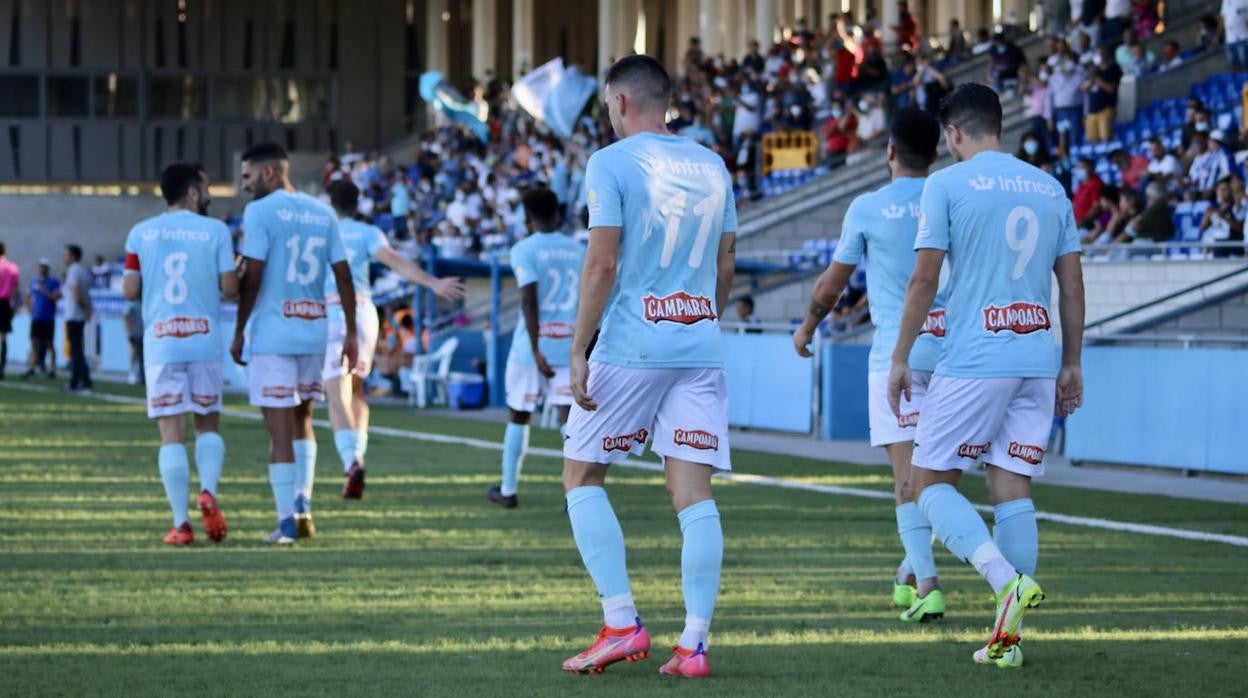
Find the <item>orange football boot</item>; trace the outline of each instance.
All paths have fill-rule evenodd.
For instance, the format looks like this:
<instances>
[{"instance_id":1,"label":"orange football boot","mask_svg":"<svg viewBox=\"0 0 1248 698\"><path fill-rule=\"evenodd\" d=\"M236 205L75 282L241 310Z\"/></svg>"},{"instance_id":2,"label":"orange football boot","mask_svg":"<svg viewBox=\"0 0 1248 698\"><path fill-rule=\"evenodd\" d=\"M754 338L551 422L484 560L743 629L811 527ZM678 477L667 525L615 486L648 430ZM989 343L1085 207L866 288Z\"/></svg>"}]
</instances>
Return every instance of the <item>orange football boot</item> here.
<instances>
[{"instance_id":1,"label":"orange football boot","mask_svg":"<svg viewBox=\"0 0 1248 698\"><path fill-rule=\"evenodd\" d=\"M221 542L226 536L228 529L227 523L213 495L205 489L200 494L197 501L197 505L201 514L203 525L208 538L214 542Z\"/></svg>"},{"instance_id":2,"label":"orange football boot","mask_svg":"<svg viewBox=\"0 0 1248 698\"><path fill-rule=\"evenodd\" d=\"M702 679L710 676L710 668L708 658L701 642L695 650L689 650L678 646L674 646L672 656L660 669L660 674L671 676L677 676L692 679Z\"/></svg>"},{"instance_id":3,"label":"orange football boot","mask_svg":"<svg viewBox=\"0 0 1248 698\"><path fill-rule=\"evenodd\" d=\"M163 540L164 544L178 546L184 546L192 544L194 539L193 532L189 522L185 522L180 526L171 528Z\"/></svg>"},{"instance_id":4,"label":"orange football boot","mask_svg":"<svg viewBox=\"0 0 1248 698\"><path fill-rule=\"evenodd\" d=\"M610 628L605 626L600 629L596 641L585 651L563 662L563 671L572 674L594 674L601 673L610 665L620 661L635 662L648 658L652 639L638 618L634 627L622 628Z\"/></svg>"}]
</instances>

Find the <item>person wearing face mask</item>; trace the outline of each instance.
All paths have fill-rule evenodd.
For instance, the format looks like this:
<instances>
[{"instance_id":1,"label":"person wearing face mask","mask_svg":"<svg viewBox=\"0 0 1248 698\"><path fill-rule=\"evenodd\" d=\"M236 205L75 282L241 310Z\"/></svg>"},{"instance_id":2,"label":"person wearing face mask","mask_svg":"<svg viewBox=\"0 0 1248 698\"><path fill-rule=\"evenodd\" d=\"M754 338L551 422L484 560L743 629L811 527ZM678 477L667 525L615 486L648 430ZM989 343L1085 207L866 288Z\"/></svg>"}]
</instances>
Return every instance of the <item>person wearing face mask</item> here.
<instances>
[{"instance_id":1,"label":"person wearing face mask","mask_svg":"<svg viewBox=\"0 0 1248 698\"><path fill-rule=\"evenodd\" d=\"M829 118L823 124L823 135L828 156L832 158L841 159L844 155L857 149L857 118L852 109L847 110L842 100L837 100L832 105Z\"/></svg>"},{"instance_id":2,"label":"person wearing face mask","mask_svg":"<svg viewBox=\"0 0 1248 698\"><path fill-rule=\"evenodd\" d=\"M878 102L878 95L870 95L859 99L856 106L858 111L858 124L857 133L858 139L862 144L867 144L883 134L886 126L884 110Z\"/></svg>"},{"instance_id":3,"label":"person wearing face mask","mask_svg":"<svg viewBox=\"0 0 1248 698\"><path fill-rule=\"evenodd\" d=\"M1072 53L1067 51L1062 54L1062 59L1048 77L1046 93L1048 121L1048 129L1055 141L1067 147L1083 140L1083 94L1082 90L1083 74Z\"/></svg>"},{"instance_id":4,"label":"person wearing face mask","mask_svg":"<svg viewBox=\"0 0 1248 698\"><path fill-rule=\"evenodd\" d=\"M1036 167L1040 167L1049 162L1048 153L1043 150L1039 134L1033 133L1029 133L1024 136L1016 153L1016 157Z\"/></svg>"},{"instance_id":5,"label":"person wearing face mask","mask_svg":"<svg viewBox=\"0 0 1248 698\"><path fill-rule=\"evenodd\" d=\"M1227 60L1232 70L1241 70L1248 65L1248 0L1223 0L1221 8L1222 25L1225 33L1225 49Z\"/></svg>"},{"instance_id":6,"label":"person wearing face mask","mask_svg":"<svg viewBox=\"0 0 1248 698\"><path fill-rule=\"evenodd\" d=\"M1113 136L1113 126L1117 103L1119 84L1123 75L1122 70L1113 59L1111 49L1102 46L1096 51L1095 68L1084 82L1083 87L1087 94L1087 114L1085 118L1086 142L1091 143L1108 142Z\"/></svg>"},{"instance_id":7,"label":"person wearing face mask","mask_svg":"<svg viewBox=\"0 0 1248 698\"><path fill-rule=\"evenodd\" d=\"M1206 139L1206 147L1204 152L1196 156L1189 170L1189 180L1197 191L1207 195L1212 192L1216 184L1231 173L1230 158L1223 146L1226 139L1225 133L1220 130L1213 130Z\"/></svg>"},{"instance_id":8,"label":"person wearing face mask","mask_svg":"<svg viewBox=\"0 0 1248 698\"><path fill-rule=\"evenodd\" d=\"M1037 61L1036 71L1024 78L1023 94L1026 106L1026 111L1029 121L1029 131L1039 139L1041 146L1047 149L1048 122L1050 114L1048 108L1048 81L1050 74L1049 67L1042 61Z\"/></svg>"},{"instance_id":9,"label":"person wearing face mask","mask_svg":"<svg viewBox=\"0 0 1248 698\"><path fill-rule=\"evenodd\" d=\"M1105 185L1096 173L1093 162L1087 158L1080 158L1077 162L1077 168L1081 180L1072 197L1072 204L1073 212L1077 226L1081 229L1088 229L1093 225L1102 212L1099 206L1099 201L1102 189Z\"/></svg>"}]
</instances>

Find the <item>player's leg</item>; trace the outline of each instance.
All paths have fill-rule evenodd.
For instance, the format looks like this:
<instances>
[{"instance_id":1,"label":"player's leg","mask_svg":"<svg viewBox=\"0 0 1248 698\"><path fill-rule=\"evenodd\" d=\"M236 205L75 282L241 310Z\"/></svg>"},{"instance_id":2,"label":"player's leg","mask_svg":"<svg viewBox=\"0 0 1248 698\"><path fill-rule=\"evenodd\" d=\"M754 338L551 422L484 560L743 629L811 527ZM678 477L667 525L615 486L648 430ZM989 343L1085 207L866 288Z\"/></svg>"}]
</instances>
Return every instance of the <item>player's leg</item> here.
<instances>
[{"instance_id":1,"label":"player's leg","mask_svg":"<svg viewBox=\"0 0 1248 698\"><path fill-rule=\"evenodd\" d=\"M278 523L277 528L265 538L266 542L277 544L292 544L298 534L294 518L294 506L296 469L293 442L296 430L294 408L300 402L296 391L297 371L295 357L269 354L252 354L248 374L250 404L261 408L269 439L269 479L274 500Z\"/></svg>"},{"instance_id":2,"label":"player's leg","mask_svg":"<svg viewBox=\"0 0 1248 698\"><path fill-rule=\"evenodd\" d=\"M195 461L200 480L200 492L197 498L197 504L207 536L216 543L223 540L228 530L228 525L217 502L217 490L225 458L225 444L219 432L223 388L222 367L218 361L189 364L188 371L191 382L191 394L194 412L194 422L196 434Z\"/></svg>"},{"instance_id":3,"label":"player's leg","mask_svg":"<svg viewBox=\"0 0 1248 698\"><path fill-rule=\"evenodd\" d=\"M186 374L186 364L161 364L150 366L146 376L147 411L149 418L155 419L161 436L161 444L158 454L158 466L162 483L173 517L173 525L163 542L173 545L186 545L193 542L193 533L188 520L187 494L189 485L189 463L185 445L185 414L189 409L191 394Z\"/></svg>"},{"instance_id":4,"label":"player's leg","mask_svg":"<svg viewBox=\"0 0 1248 698\"><path fill-rule=\"evenodd\" d=\"M312 422L315 399L306 399L294 408L295 431L292 445L295 461L295 516L299 537L304 538L314 537L316 532L311 513L317 448Z\"/></svg>"},{"instance_id":5,"label":"player's leg","mask_svg":"<svg viewBox=\"0 0 1248 698\"><path fill-rule=\"evenodd\" d=\"M504 434L500 484L487 489L487 500L504 508L515 508L518 503L517 493L518 482L529 440L531 416L543 391L542 380L536 366L519 364L509 361L506 368L506 400L509 410L509 417Z\"/></svg>"},{"instance_id":6,"label":"player's leg","mask_svg":"<svg viewBox=\"0 0 1248 698\"><path fill-rule=\"evenodd\" d=\"M565 442L563 478L568 514L576 546L600 596L605 621L596 640L587 650L563 662L564 670L573 673L596 673L619 661L634 661L648 657L650 641L633 600L627 569L623 533L603 485L609 464L643 453L653 424L659 398L666 387L662 383L670 372L652 369L632 369L591 362L588 390L600 407L591 413L575 406L570 414Z\"/></svg>"},{"instance_id":7,"label":"player's leg","mask_svg":"<svg viewBox=\"0 0 1248 698\"><path fill-rule=\"evenodd\" d=\"M7 364L8 348L7 339L8 333L6 332L0 334L0 379L3 379ZM0 300L0 302L8 303L8 300Z\"/></svg>"},{"instance_id":8,"label":"player's leg","mask_svg":"<svg viewBox=\"0 0 1248 698\"><path fill-rule=\"evenodd\" d=\"M366 379L372 372L380 331L380 322L377 310L371 303L361 307L357 313L357 322L359 341L359 358L356 370L352 372L351 385L351 408L354 418L354 425L357 432L355 443L356 449L356 461L359 466L358 484L361 495L364 487L364 473L368 441L368 432L370 421L370 409L366 399Z\"/></svg>"},{"instance_id":9,"label":"player's leg","mask_svg":"<svg viewBox=\"0 0 1248 698\"><path fill-rule=\"evenodd\" d=\"M719 512L711 490L711 476L714 470L731 470L728 430L726 379L721 369L681 369L673 372L677 376L663 396L656 414L654 451L664 458L666 484L682 533L682 589L686 610L685 625L672 657L659 671L664 674L704 679L710 672L708 659L709 631L717 600L722 564L724 542Z\"/></svg>"}]
</instances>

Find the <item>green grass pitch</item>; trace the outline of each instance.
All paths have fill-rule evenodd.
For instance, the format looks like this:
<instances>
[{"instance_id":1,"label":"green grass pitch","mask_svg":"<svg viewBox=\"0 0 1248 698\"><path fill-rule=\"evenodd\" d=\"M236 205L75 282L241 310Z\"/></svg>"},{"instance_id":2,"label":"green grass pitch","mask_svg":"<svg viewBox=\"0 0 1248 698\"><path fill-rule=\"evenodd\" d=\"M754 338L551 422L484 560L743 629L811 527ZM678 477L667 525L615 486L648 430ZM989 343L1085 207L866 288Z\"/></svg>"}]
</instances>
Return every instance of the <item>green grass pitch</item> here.
<instances>
[{"instance_id":1,"label":"green grass pitch","mask_svg":"<svg viewBox=\"0 0 1248 698\"><path fill-rule=\"evenodd\" d=\"M482 493L498 478L498 451L373 435L370 442L369 489L361 503L338 500L341 473L328 431L322 428L315 513L320 535L291 549L269 549L259 540L273 525L263 428L257 421L223 418L228 457L219 496L232 528L226 543L213 545L201 537L191 549L168 549L159 542L170 522L155 463L157 432L139 406L0 387L0 695L280 695L649 695L704 692L751 696L838 695L1228 695L1248 686L1248 548L1043 523L1039 579L1049 598L1028 620L1024 643L1027 665L1020 673L973 666L970 656L986 636L991 612L986 584L941 549L938 556L950 611L941 623L903 627L890 605L890 576L900 557L892 507L885 501L726 482L716 485L726 538L724 578L710 643L714 677L703 683L674 681L656 674L683 622L677 522L657 473L619 469L608 487L626 535L634 593L656 643L651 659L591 677L564 676L559 663L591 641L601 619L597 599L575 549L564 514L557 460L530 456L525 465L519 510L503 511L487 506ZM1040 486L1034 499L1046 511L1241 535L1248 535L1248 507ZM738 472L888 490L887 471L740 451L733 457ZM377 407L375 424L500 441L501 425L453 421ZM984 502L982 480L969 477L964 491ZM555 447L556 434L534 431L533 445ZM104 391L137 395L134 389L105 385Z\"/></svg>"}]
</instances>

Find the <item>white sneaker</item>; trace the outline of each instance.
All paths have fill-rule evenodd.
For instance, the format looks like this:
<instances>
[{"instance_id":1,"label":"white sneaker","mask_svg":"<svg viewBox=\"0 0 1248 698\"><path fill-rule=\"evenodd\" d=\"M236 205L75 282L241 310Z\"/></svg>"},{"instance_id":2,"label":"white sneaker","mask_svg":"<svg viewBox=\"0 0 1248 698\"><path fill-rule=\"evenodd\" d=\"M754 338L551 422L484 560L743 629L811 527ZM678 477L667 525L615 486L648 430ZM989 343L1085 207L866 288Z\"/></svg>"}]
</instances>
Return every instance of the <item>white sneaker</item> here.
<instances>
[{"instance_id":1,"label":"white sneaker","mask_svg":"<svg viewBox=\"0 0 1248 698\"><path fill-rule=\"evenodd\" d=\"M292 545L296 542L295 539L284 534L279 525L279 527L264 537L263 541L266 543L276 545Z\"/></svg>"}]
</instances>

